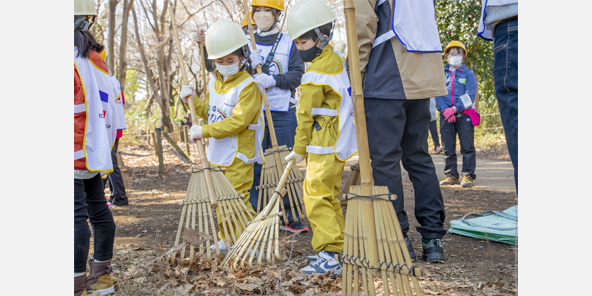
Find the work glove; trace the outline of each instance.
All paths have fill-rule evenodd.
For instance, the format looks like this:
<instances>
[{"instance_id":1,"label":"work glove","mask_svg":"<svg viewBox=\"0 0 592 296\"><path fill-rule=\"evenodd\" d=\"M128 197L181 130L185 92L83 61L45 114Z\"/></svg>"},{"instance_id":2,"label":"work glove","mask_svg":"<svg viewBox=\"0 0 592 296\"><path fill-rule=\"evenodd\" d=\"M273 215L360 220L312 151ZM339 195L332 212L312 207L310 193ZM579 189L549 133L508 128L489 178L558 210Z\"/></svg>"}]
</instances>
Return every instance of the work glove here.
<instances>
[{"instance_id":1,"label":"work glove","mask_svg":"<svg viewBox=\"0 0 592 296\"><path fill-rule=\"evenodd\" d=\"M250 60L251 58L251 64L252 68L254 68L261 64L263 59L261 52L261 48L257 48L257 49L251 51Z\"/></svg>"},{"instance_id":2,"label":"work glove","mask_svg":"<svg viewBox=\"0 0 592 296\"><path fill-rule=\"evenodd\" d=\"M192 97L195 95L195 91L194 90L191 86L187 85L183 85L179 94L183 102L187 103L190 96Z\"/></svg>"},{"instance_id":3,"label":"work glove","mask_svg":"<svg viewBox=\"0 0 592 296\"><path fill-rule=\"evenodd\" d=\"M202 126L198 125L193 125L190 129L190 138L195 142L203 137L202 130Z\"/></svg>"},{"instance_id":4,"label":"work glove","mask_svg":"<svg viewBox=\"0 0 592 296\"><path fill-rule=\"evenodd\" d=\"M255 80L259 82L263 85L265 89L272 87L276 85L276 81L273 77L273 76L263 73L262 74L256 75L254 77Z\"/></svg>"},{"instance_id":5,"label":"work glove","mask_svg":"<svg viewBox=\"0 0 592 296\"><path fill-rule=\"evenodd\" d=\"M446 120L450 123L451 123L455 122L456 118L455 116L456 112L457 111L455 107L451 107L446 109L442 112L442 114Z\"/></svg>"},{"instance_id":6,"label":"work glove","mask_svg":"<svg viewBox=\"0 0 592 296\"><path fill-rule=\"evenodd\" d=\"M196 40L198 44L204 45L205 43L205 34L202 28L197 34L197 38L196 39L198 40Z\"/></svg>"},{"instance_id":7,"label":"work glove","mask_svg":"<svg viewBox=\"0 0 592 296\"><path fill-rule=\"evenodd\" d=\"M298 163L304 160L305 159L305 155L302 155L297 153L293 151L290 154L285 157L286 162L287 161L290 161L291 159L295 159L295 163Z\"/></svg>"}]
</instances>

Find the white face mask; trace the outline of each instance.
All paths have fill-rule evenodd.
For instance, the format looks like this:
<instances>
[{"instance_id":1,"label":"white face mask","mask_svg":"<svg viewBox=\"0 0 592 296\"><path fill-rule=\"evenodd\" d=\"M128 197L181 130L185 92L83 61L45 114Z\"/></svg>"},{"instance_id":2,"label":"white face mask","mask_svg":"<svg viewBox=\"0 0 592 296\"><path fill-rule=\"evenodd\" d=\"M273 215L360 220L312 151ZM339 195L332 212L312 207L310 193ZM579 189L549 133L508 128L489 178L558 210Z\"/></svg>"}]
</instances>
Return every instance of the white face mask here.
<instances>
[{"instance_id":1,"label":"white face mask","mask_svg":"<svg viewBox=\"0 0 592 296\"><path fill-rule=\"evenodd\" d=\"M234 75L239 72L239 63L237 62L238 63L227 65L221 65L217 63L215 63L216 65L216 67L219 73L226 78L228 78Z\"/></svg>"},{"instance_id":2,"label":"white face mask","mask_svg":"<svg viewBox=\"0 0 592 296\"><path fill-rule=\"evenodd\" d=\"M449 64L452 66L457 67L461 65L462 63L462 56L450 56L448 59Z\"/></svg>"},{"instance_id":3,"label":"white face mask","mask_svg":"<svg viewBox=\"0 0 592 296\"><path fill-rule=\"evenodd\" d=\"M270 29L275 23L276 22L274 14L270 11L258 11L253 14L253 18L258 28L262 31L266 31Z\"/></svg>"}]
</instances>

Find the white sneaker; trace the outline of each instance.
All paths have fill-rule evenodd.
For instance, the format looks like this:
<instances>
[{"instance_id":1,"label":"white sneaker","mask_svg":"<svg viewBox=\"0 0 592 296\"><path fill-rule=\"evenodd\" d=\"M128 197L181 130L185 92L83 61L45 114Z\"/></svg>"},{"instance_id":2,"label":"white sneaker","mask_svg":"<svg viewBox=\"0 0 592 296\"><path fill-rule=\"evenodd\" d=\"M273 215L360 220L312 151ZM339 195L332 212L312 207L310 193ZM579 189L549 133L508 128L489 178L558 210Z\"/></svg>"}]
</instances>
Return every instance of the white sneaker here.
<instances>
[{"instance_id":1,"label":"white sneaker","mask_svg":"<svg viewBox=\"0 0 592 296\"><path fill-rule=\"evenodd\" d=\"M319 255L318 254L316 255L306 256L306 258L305 259L311 262L314 262L318 260Z\"/></svg>"},{"instance_id":2,"label":"white sneaker","mask_svg":"<svg viewBox=\"0 0 592 296\"><path fill-rule=\"evenodd\" d=\"M225 241L221 240L219 240L218 243L218 247L220 251L221 254L227 254L228 252L228 246ZM210 249L215 252L216 248L215 244L214 244L210 246Z\"/></svg>"},{"instance_id":3,"label":"white sneaker","mask_svg":"<svg viewBox=\"0 0 592 296\"><path fill-rule=\"evenodd\" d=\"M318 258L316 261L312 262L307 266L299 270L303 272L303 273L308 274L316 273L325 274L331 272L335 274L341 274L342 269L341 268L341 263L336 260L331 254L323 250L323 251L319 252Z\"/></svg>"}]
</instances>

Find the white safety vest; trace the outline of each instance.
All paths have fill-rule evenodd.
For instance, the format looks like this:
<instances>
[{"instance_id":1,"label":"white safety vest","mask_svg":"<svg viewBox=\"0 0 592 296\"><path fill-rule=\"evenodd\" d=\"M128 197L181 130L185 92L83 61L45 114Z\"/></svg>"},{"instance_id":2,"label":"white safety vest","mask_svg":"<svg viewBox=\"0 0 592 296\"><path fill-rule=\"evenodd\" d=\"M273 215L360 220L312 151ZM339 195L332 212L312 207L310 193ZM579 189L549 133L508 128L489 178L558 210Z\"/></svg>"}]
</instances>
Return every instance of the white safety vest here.
<instances>
[{"instance_id":1,"label":"white safety vest","mask_svg":"<svg viewBox=\"0 0 592 296\"><path fill-rule=\"evenodd\" d=\"M277 46L274 57L269 65L269 75L279 74L283 74L289 71L289 57L292 47L293 42L290 39L288 33L280 33L281 37ZM298 102L292 98L292 96L290 89L282 89L274 85L273 87L266 89L267 98L270 106L270 110L276 112L287 112L291 101L295 104ZM262 65L269 54L274 44L268 45L256 44L257 48L261 49ZM252 45L249 40L249 49L252 50Z\"/></svg>"},{"instance_id":2,"label":"white safety vest","mask_svg":"<svg viewBox=\"0 0 592 296\"><path fill-rule=\"evenodd\" d=\"M264 132L263 110L261 106L257 124L249 124L248 129L255 131L255 141L256 145L255 149L254 158L249 158L238 150L238 135L234 135L226 138L220 139L210 138L207 158L210 163L218 166L229 167L234 161L237 158L248 164L252 164L256 162L260 164L264 164L264 158L262 148L261 150ZM251 76L240 83L231 90L225 93L218 93L214 87L215 79L211 79L209 83L209 96L208 123L210 124L221 121L231 116L234 108L237 104L239 100L241 92L251 83L255 83L263 93L263 86L259 83L257 83Z\"/></svg>"},{"instance_id":3,"label":"white safety vest","mask_svg":"<svg viewBox=\"0 0 592 296\"><path fill-rule=\"evenodd\" d=\"M493 41L493 33L491 29L486 27L484 23L485 13L487 6L500 6L512 4L517 4L519 0L481 0L482 4L482 11L478 27L478 33L477 35L484 39L488 41Z\"/></svg>"},{"instance_id":4,"label":"white safety vest","mask_svg":"<svg viewBox=\"0 0 592 296\"><path fill-rule=\"evenodd\" d=\"M433 0L400 0L394 2L392 22L392 30L389 31L375 38L372 47L376 47L396 36L409 52L441 52L442 49L438 31ZM380 5L389 0L379 0L376 5Z\"/></svg>"},{"instance_id":5,"label":"white safety vest","mask_svg":"<svg viewBox=\"0 0 592 296\"><path fill-rule=\"evenodd\" d=\"M332 75L310 71L305 73L302 77L302 85L310 84L321 85L327 85L340 95L339 109L317 108L313 108L311 113L314 117L315 115L332 116L337 116L339 120L338 136L336 141L333 146L325 147L309 145L306 148L307 153L320 154L329 154L334 153L337 158L341 161L347 160L357 153L357 141L354 123L354 119L353 106L351 96L351 90L349 78L347 74L345 64L344 70L338 74Z\"/></svg>"},{"instance_id":6,"label":"white safety vest","mask_svg":"<svg viewBox=\"0 0 592 296\"><path fill-rule=\"evenodd\" d=\"M117 126L116 130L125 129L126 129L125 115L124 110L123 101L120 84L116 77L112 76L111 76L114 88L114 92L115 90L119 95L115 100L114 102L115 106L115 111L116 111L113 121L114 119L114 126Z\"/></svg>"},{"instance_id":7,"label":"white safety vest","mask_svg":"<svg viewBox=\"0 0 592 296\"><path fill-rule=\"evenodd\" d=\"M78 56L78 49L74 46L74 63L80 76L85 97L85 102L82 104L74 105L74 113L86 112L86 121L83 148L74 152L74 160L86 158L86 166L89 171L99 171L104 179L113 169L111 155L111 150L116 138L117 129L122 129L121 124L117 118L118 111L115 100L120 99L119 84L114 84L112 77L106 72L94 65L89 59Z\"/></svg>"}]
</instances>

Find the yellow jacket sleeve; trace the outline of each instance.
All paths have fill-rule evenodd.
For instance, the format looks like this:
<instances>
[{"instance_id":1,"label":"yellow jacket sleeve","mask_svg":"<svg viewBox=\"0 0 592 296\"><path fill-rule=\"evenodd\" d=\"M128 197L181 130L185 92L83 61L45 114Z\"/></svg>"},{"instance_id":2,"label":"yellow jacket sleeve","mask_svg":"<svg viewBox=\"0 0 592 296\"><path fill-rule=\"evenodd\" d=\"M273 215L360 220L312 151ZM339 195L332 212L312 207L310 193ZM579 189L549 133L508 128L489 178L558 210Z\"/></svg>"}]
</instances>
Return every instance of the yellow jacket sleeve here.
<instances>
[{"instance_id":1,"label":"yellow jacket sleeve","mask_svg":"<svg viewBox=\"0 0 592 296\"><path fill-rule=\"evenodd\" d=\"M249 126L249 124L253 123L254 118L259 114L262 102L262 96L260 91L255 83L251 83L246 87L242 91L236 106L232 109L232 115L221 121L203 126L202 132L204 137L212 137L218 139L229 137L238 134ZM206 119L207 117L207 109L206 111Z\"/></svg>"},{"instance_id":2,"label":"yellow jacket sleeve","mask_svg":"<svg viewBox=\"0 0 592 296\"><path fill-rule=\"evenodd\" d=\"M296 129L296 133L294 141L293 151L302 155L306 154L306 146L311 143L312 135L312 131L314 127L314 119L311 113L313 108L321 108L322 105L325 98L325 89L326 85L304 84L306 85L301 85L301 97L299 100L297 111L297 118L298 124Z\"/></svg>"},{"instance_id":3,"label":"yellow jacket sleeve","mask_svg":"<svg viewBox=\"0 0 592 296\"><path fill-rule=\"evenodd\" d=\"M204 101L200 100L198 94L193 97L194 106L195 108L194 113L197 117L198 116L207 121L208 119L208 96L209 95L205 94L206 100Z\"/></svg>"}]
</instances>

